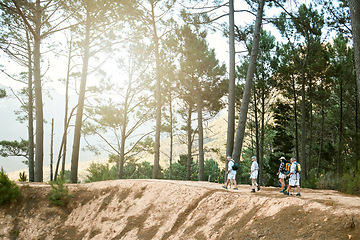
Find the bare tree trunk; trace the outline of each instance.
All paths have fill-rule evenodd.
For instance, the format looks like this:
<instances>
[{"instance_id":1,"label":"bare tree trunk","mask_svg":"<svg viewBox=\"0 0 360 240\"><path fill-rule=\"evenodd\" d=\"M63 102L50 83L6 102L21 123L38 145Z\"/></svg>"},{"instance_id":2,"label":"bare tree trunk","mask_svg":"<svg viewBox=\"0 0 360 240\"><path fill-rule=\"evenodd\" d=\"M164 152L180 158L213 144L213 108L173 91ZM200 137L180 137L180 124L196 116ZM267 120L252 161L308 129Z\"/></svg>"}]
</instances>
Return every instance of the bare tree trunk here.
<instances>
[{"instance_id":1,"label":"bare tree trunk","mask_svg":"<svg viewBox=\"0 0 360 240\"><path fill-rule=\"evenodd\" d=\"M228 181L227 180L227 175L228 165L226 159L226 157L232 155L233 151L234 144L235 126L235 78L236 80L235 73L235 45L234 22L234 0L229 0L229 85L228 108L228 119L227 138L226 151L225 163L225 167L224 182Z\"/></svg>"},{"instance_id":2,"label":"bare tree trunk","mask_svg":"<svg viewBox=\"0 0 360 240\"><path fill-rule=\"evenodd\" d=\"M308 157L307 170L310 171L308 170L312 169L312 148L313 140L312 135L313 127L313 123L312 104L312 82L311 71L310 69L309 86L309 124L309 130L310 134L309 135L309 150ZM306 179L308 179L308 172L306 172ZM311 65L310 66L311 68Z\"/></svg>"},{"instance_id":3,"label":"bare tree trunk","mask_svg":"<svg viewBox=\"0 0 360 240\"><path fill-rule=\"evenodd\" d=\"M30 38L27 30L26 34L27 38L28 56L28 116L28 128L29 148L28 152L29 164L29 182L34 182L34 127L33 106L33 79L32 58L32 53L30 43Z\"/></svg>"},{"instance_id":4,"label":"bare tree trunk","mask_svg":"<svg viewBox=\"0 0 360 240\"><path fill-rule=\"evenodd\" d=\"M67 69L66 86L65 99L64 119L64 137L63 142L64 140L63 146L62 165L62 169L61 173L64 178L65 170L66 155L67 149L67 139L68 123L67 125L68 119L68 115L69 95L69 85L71 68L72 48L72 37L70 40L69 47L69 51Z\"/></svg>"},{"instance_id":5,"label":"bare tree trunk","mask_svg":"<svg viewBox=\"0 0 360 240\"><path fill-rule=\"evenodd\" d=\"M82 122L84 104L85 96L86 84L88 72L88 68L90 45L90 13L88 8L86 11L86 28L84 46L84 53L82 71L81 81L79 95L77 112L76 116L75 127L73 147L71 165L71 172L70 179L72 183L77 183L78 166L80 146L80 142Z\"/></svg>"},{"instance_id":6,"label":"bare tree trunk","mask_svg":"<svg viewBox=\"0 0 360 240\"><path fill-rule=\"evenodd\" d=\"M356 72L357 94L358 102L357 106L359 106L360 104L360 2L357 0L349 0L350 13L352 29L353 43L354 50L355 66ZM357 169L359 169L360 165L360 157L358 153L357 155ZM359 132L357 129L358 141L359 143L360 141Z\"/></svg>"},{"instance_id":7,"label":"bare tree trunk","mask_svg":"<svg viewBox=\"0 0 360 240\"><path fill-rule=\"evenodd\" d=\"M316 176L319 177L320 175L320 169L321 157L323 149L324 135L325 116L324 105L324 101L322 101L321 108L321 124L320 143L318 159L317 164L317 169Z\"/></svg>"},{"instance_id":8,"label":"bare tree trunk","mask_svg":"<svg viewBox=\"0 0 360 240\"><path fill-rule=\"evenodd\" d=\"M295 80L293 74L291 77L292 81L293 93L294 111L294 117L295 135L295 153L297 161L299 160L299 151L298 134L298 126L297 117L298 119L297 112L297 100L296 93Z\"/></svg>"},{"instance_id":9,"label":"bare tree trunk","mask_svg":"<svg viewBox=\"0 0 360 240\"><path fill-rule=\"evenodd\" d=\"M339 82L340 88L340 98L339 100L340 104L339 123L339 144L338 148L337 167L337 173L339 177L342 171L341 167L342 165L342 154L343 130L343 82L341 77L340 79L340 84Z\"/></svg>"},{"instance_id":10,"label":"bare tree trunk","mask_svg":"<svg viewBox=\"0 0 360 240\"><path fill-rule=\"evenodd\" d=\"M262 107L261 114L261 132L260 139L259 152L260 150L259 159L259 170L260 168L259 177L259 183L263 183L263 175L264 157L264 149L265 131L265 90L263 86L261 96L261 109Z\"/></svg>"},{"instance_id":11,"label":"bare tree trunk","mask_svg":"<svg viewBox=\"0 0 360 240\"><path fill-rule=\"evenodd\" d=\"M169 166L169 179L172 179L172 168L173 150L173 117L172 101L172 97L170 94L169 103L170 121L170 149Z\"/></svg>"},{"instance_id":12,"label":"bare tree trunk","mask_svg":"<svg viewBox=\"0 0 360 240\"><path fill-rule=\"evenodd\" d=\"M254 96L253 94L254 101L254 105L255 121L254 119L255 125L255 142L256 146L255 150L257 159L259 159L259 129L258 116L257 101L256 90L256 86L254 83ZM260 170L259 168L259 172L260 174ZM260 161L259 164L260 166Z\"/></svg>"},{"instance_id":13,"label":"bare tree trunk","mask_svg":"<svg viewBox=\"0 0 360 240\"><path fill-rule=\"evenodd\" d=\"M154 1L150 1L151 3L151 8L153 31L153 36L155 47L156 70L156 126L155 141L154 158L153 179L159 178L158 177L159 170L160 150L160 141L161 121L161 108L162 104L161 93L161 87L160 66L159 45L159 38L158 38L156 25L154 7L155 9L155 5Z\"/></svg>"},{"instance_id":14,"label":"bare tree trunk","mask_svg":"<svg viewBox=\"0 0 360 240\"><path fill-rule=\"evenodd\" d=\"M122 125L121 132L121 138L120 149L119 160L118 173L118 177L120 180L123 176L125 157L125 152L126 134L126 130L128 119L129 106L129 102L130 94L132 90L132 78L133 78L132 74L131 63L128 65L130 66L129 73L129 83L126 94L125 98L124 107L124 112Z\"/></svg>"},{"instance_id":15,"label":"bare tree trunk","mask_svg":"<svg viewBox=\"0 0 360 240\"><path fill-rule=\"evenodd\" d=\"M232 155L234 145L235 125L235 57L234 22L234 0L230 0L229 3L229 60L229 86L228 109L228 122L227 135L226 156ZM227 169L227 164L225 164L225 165Z\"/></svg>"},{"instance_id":16,"label":"bare tree trunk","mask_svg":"<svg viewBox=\"0 0 360 240\"><path fill-rule=\"evenodd\" d=\"M236 134L235 142L232 156L235 161L239 162L242 149L243 141L245 134L245 130L249 103L251 94L251 89L253 77L255 72L257 56L258 55L259 45L261 30L263 11L265 0L260 0L257 12L253 42L250 59L249 63L249 67L247 73L245 86L243 96L240 113L239 121Z\"/></svg>"},{"instance_id":17,"label":"bare tree trunk","mask_svg":"<svg viewBox=\"0 0 360 240\"><path fill-rule=\"evenodd\" d=\"M186 165L187 171L186 170L187 175L186 176L186 180L191 180L191 172L192 154L192 129L191 125L192 111L192 106L193 106L191 102L189 102L188 116L187 123L187 142L188 148L187 159L187 163Z\"/></svg>"},{"instance_id":18,"label":"bare tree trunk","mask_svg":"<svg viewBox=\"0 0 360 240\"><path fill-rule=\"evenodd\" d=\"M349 0L350 13L352 29L353 41L355 63L357 84L357 94L359 105L360 103L360 2L357 0Z\"/></svg>"},{"instance_id":19,"label":"bare tree trunk","mask_svg":"<svg viewBox=\"0 0 360 240\"><path fill-rule=\"evenodd\" d=\"M53 181L53 154L54 156L53 151L53 147L54 143L53 139L54 135L54 118L52 118L51 129L51 137L50 154L50 181Z\"/></svg>"},{"instance_id":20,"label":"bare tree trunk","mask_svg":"<svg viewBox=\"0 0 360 240\"><path fill-rule=\"evenodd\" d=\"M306 165L306 101L305 96L306 98L305 79L304 66L302 66L302 91L301 111L302 112L301 117L302 124L301 125L301 159L300 164L302 164L301 178L305 180L307 166Z\"/></svg>"},{"instance_id":21,"label":"bare tree trunk","mask_svg":"<svg viewBox=\"0 0 360 240\"><path fill-rule=\"evenodd\" d=\"M204 143L203 134L203 124L202 107L203 109L201 93L199 91L197 99L198 117L198 134L199 140L198 138L199 158L199 181L204 181L204 151L203 147Z\"/></svg>"},{"instance_id":22,"label":"bare tree trunk","mask_svg":"<svg viewBox=\"0 0 360 240\"><path fill-rule=\"evenodd\" d=\"M34 47L34 82L35 94L36 116L36 136L35 165L34 182L43 182L43 137L44 133L43 126L43 113L42 90L41 82L40 61L40 57L41 27L41 18L42 12L40 4L40 0L36 0L35 21Z\"/></svg>"}]
</instances>

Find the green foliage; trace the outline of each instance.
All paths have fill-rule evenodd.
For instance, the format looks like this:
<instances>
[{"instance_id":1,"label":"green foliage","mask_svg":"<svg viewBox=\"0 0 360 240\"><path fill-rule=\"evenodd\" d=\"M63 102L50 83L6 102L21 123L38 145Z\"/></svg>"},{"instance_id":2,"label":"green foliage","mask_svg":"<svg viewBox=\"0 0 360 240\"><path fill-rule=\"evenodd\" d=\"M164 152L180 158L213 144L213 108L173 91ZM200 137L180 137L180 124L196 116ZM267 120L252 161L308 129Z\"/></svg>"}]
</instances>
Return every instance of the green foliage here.
<instances>
[{"instance_id":1,"label":"green foliage","mask_svg":"<svg viewBox=\"0 0 360 240\"><path fill-rule=\"evenodd\" d=\"M311 169L308 174L308 180L303 181L302 183L302 187L307 188L311 188L313 189L317 187L317 184L318 180L316 176L316 169Z\"/></svg>"},{"instance_id":2,"label":"green foliage","mask_svg":"<svg viewBox=\"0 0 360 240\"><path fill-rule=\"evenodd\" d=\"M118 178L116 168L112 167L110 170L109 166L109 163L104 164L96 163L91 163L88 169L86 170L90 173L86 175L87 179L86 182L104 181L107 180L113 180Z\"/></svg>"},{"instance_id":3,"label":"green foliage","mask_svg":"<svg viewBox=\"0 0 360 240\"><path fill-rule=\"evenodd\" d=\"M138 163L133 159L128 159L124 166L123 179L151 179L153 175L153 166L149 162L145 161ZM86 182L104 181L109 180L113 180L118 179L118 164L113 165L110 169L109 163L103 164L96 163L92 163L87 170L89 172ZM159 176L160 179L164 177L164 173L160 167ZM109 160L110 163L114 161L115 156L111 156Z\"/></svg>"},{"instance_id":4,"label":"green foliage","mask_svg":"<svg viewBox=\"0 0 360 240\"><path fill-rule=\"evenodd\" d=\"M13 203L21 194L21 192L19 188L16 184L16 183L10 180L5 172L4 172L3 168L1 168L0 173L0 205L8 204L9 203Z\"/></svg>"},{"instance_id":5,"label":"green foliage","mask_svg":"<svg viewBox=\"0 0 360 240\"><path fill-rule=\"evenodd\" d=\"M339 189L340 183L339 179L338 178L334 172L331 172L325 173L325 171L322 171L322 173L319 177L316 184L316 187L320 189Z\"/></svg>"},{"instance_id":6,"label":"green foliage","mask_svg":"<svg viewBox=\"0 0 360 240\"><path fill-rule=\"evenodd\" d=\"M186 169L187 163L187 155L185 154L183 154L179 156L180 158L176 162L172 164L172 179L179 180L186 180L187 173ZM192 158L191 164L191 168L190 172L191 172L190 176L190 180L192 180L194 181L198 179L198 164L195 164Z\"/></svg>"},{"instance_id":7,"label":"green foliage","mask_svg":"<svg viewBox=\"0 0 360 240\"><path fill-rule=\"evenodd\" d=\"M28 146L29 144L27 140L22 139L20 142L16 141L5 141L7 140L0 141L0 147L1 145L0 152L0 156L4 157L15 156L21 156L27 158L28 156ZM26 164L28 164L28 161L22 161Z\"/></svg>"},{"instance_id":8,"label":"green foliage","mask_svg":"<svg viewBox=\"0 0 360 240\"><path fill-rule=\"evenodd\" d=\"M66 206L70 201L73 195L69 193L68 187L64 185L65 181L64 182L64 178L60 177L54 182L50 182L52 189L49 194L48 197L52 205L59 206Z\"/></svg>"},{"instance_id":9,"label":"green foliage","mask_svg":"<svg viewBox=\"0 0 360 240\"><path fill-rule=\"evenodd\" d=\"M23 172L21 172L19 173L19 177L18 181L22 182L26 182L28 179L27 180L27 176L24 170Z\"/></svg>"},{"instance_id":10,"label":"green foliage","mask_svg":"<svg viewBox=\"0 0 360 240\"><path fill-rule=\"evenodd\" d=\"M149 162L145 161L138 163L134 160L130 161L127 161L124 167L124 174L123 178L128 179L151 179L153 175L153 166ZM159 173L158 178L163 178L163 174L161 169L159 169Z\"/></svg>"},{"instance_id":11,"label":"green foliage","mask_svg":"<svg viewBox=\"0 0 360 240\"><path fill-rule=\"evenodd\" d=\"M346 173L342 176L341 186L340 190L343 192L350 194L355 194L359 195L360 193L360 160L357 165L358 165L358 169L356 170L350 170L350 172Z\"/></svg>"},{"instance_id":12,"label":"green foliage","mask_svg":"<svg viewBox=\"0 0 360 240\"><path fill-rule=\"evenodd\" d=\"M6 97L6 90L4 89L0 89L0 98L2 98Z\"/></svg>"},{"instance_id":13,"label":"green foliage","mask_svg":"<svg viewBox=\"0 0 360 240\"><path fill-rule=\"evenodd\" d=\"M207 180L211 182L219 183L223 183L224 181L224 175L221 175L221 171L219 167L217 162L216 162L212 159L208 159L210 160L206 160L204 166L204 172L205 180Z\"/></svg>"}]
</instances>

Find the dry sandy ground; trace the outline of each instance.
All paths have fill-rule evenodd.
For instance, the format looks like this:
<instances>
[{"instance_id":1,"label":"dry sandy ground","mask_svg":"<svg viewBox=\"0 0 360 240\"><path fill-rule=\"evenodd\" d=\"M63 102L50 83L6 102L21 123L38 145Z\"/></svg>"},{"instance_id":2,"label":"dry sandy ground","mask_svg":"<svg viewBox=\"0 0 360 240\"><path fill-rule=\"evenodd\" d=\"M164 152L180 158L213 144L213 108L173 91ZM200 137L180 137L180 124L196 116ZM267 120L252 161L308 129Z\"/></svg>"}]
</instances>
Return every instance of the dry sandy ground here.
<instances>
[{"instance_id":1,"label":"dry sandy ground","mask_svg":"<svg viewBox=\"0 0 360 240\"><path fill-rule=\"evenodd\" d=\"M23 197L14 204L0 207L0 239L142 239L262 239L360 239L360 197L345 195L335 191L302 189L302 197L280 195L278 188L263 188L258 192L250 194L250 186L245 185L239 186L239 190L223 190L220 184L204 182L171 181L161 180L115 180L111 181L82 184L68 185L73 197L68 207L52 207L47 198L50 186L46 184L30 183L21 185Z\"/></svg>"}]
</instances>

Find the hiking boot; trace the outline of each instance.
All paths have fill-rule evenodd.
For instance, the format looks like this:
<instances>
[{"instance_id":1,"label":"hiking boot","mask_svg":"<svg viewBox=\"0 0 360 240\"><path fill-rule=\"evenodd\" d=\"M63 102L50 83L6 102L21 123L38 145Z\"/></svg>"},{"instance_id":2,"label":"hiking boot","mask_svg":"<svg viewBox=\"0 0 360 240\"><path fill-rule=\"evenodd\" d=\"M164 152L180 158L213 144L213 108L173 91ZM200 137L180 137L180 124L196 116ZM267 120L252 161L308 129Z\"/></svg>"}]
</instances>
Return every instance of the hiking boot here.
<instances>
[{"instance_id":1,"label":"hiking boot","mask_svg":"<svg viewBox=\"0 0 360 240\"><path fill-rule=\"evenodd\" d=\"M255 189L252 189L251 192L254 193L255 191Z\"/></svg>"},{"instance_id":2,"label":"hiking boot","mask_svg":"<svg viewBox=\"0 0 360 240\"><path fill-rule=\"evenodd\" d=\"M284 193L283 189L282 191L281 189L280 193Z\"/></svg>"},{"instance_id":3,"label":"hiking boot","mask_svg":"<svg viewBox=\"0 0 360 240\"><path fill-rule=\"evenodd\" d=\"M285 195L289 195L289 192L288 191L284 191L283 194Z\"/></svg>"},{"instance_id":4,"label":"hiking boot","mask_svg":"<svg viewBox=\"0 0 360 240\"><path fill-rule=\"evenodd\" d=\"M257 188L257 189L259 192L261 188L260 187L259 185Z\"/></svg>"},{"instance_id":5,"label":"hiking boot","mask_svg":"<svg viewBox=\"0 0 360 240\"><path fill-rule=\"evenodd\" d=\"M221 186L225 189L227 189L227 187L225 186Z\"/></svg>"},{"instance_id":6,"label":"hiking boot","mask_svg":"<svg viewBox=\"0 0 360 240\"><path fill-rule=\"evenodd\" d=\"M234 188L232 189L234 190L238 190L238 188L236 187Z\"/></svg>"},{"instance_id":7,"label":"hiking boot","mask_svg":"<svg viewBox=\"0 0 360 240\"><path fill-rule=\"evenodd\" d=\"M295 195L297 196L301 196L300 192L299 192Z\"/></svg>"}]
</instances>

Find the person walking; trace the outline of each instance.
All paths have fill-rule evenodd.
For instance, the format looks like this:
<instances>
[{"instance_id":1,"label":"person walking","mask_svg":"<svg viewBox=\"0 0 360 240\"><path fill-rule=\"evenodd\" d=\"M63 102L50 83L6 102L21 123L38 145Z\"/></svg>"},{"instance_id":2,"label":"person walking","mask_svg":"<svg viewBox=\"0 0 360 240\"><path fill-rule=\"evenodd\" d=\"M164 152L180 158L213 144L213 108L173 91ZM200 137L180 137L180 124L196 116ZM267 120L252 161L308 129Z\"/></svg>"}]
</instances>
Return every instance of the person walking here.
<instances>
[{"instance_id":1,"label":"person walking","mask_svg":"<svg viewBox=\"0 0 360 240\"><path fill-rule=\"evenodd\" d=\"M258 185L257 180L259 168L258 164L256 160L256 156L254 156L250 159L252 160L251 171L249 174L250 174L250 177L252 181L252 191L250 192L255 192L256 187L258 191L260 190L260 186Z\"/></svg>"},{"instance_id":2,"label":"person walking","mask_svg":"<svg viewBox=\"0 0 360 240\"><path fill-rule=\"evenodd\" d=\"M286 176L284 172L285 172L285 168L286 160L284 156L280 157L279 159L281 162L278 170L277 175L280 181L281 187L281 191L279 192L283 193L286 189L285 188L285 180Z\"/></svg>"},{"instance_id":3,"label":"person walking","mask_svg":"<svg viewBox=\"0 0 360 240\"><path fill-rule=\"evenodd\" d=\"M298 163L297 163L295 158L291 158L291 162L290 173L288 174L289 180L289 185L287 191L283 193L287 195L292 195L291 192L291 188L296 186L298 191L299 192L295 195L297 196L301 196L300 191L300 174L297 169L297 167Z\"/></svg>"},{"instance_id":4,"label":"person walking","mask_svg":"<svg viewBox=\"0 0 360 240\"><path fill-rule=\"evenodd\" d=\"M238 190L236 180L236 170L233 169L235 162L232 158L231 156L227 156L228 165L227 178L227 182L225 186L223 186L223 188L228 189L228 187L229 183L231 188L231 183L233 183L234 187L233 189L236 190Z\"/></svg>"}]
</instances>

